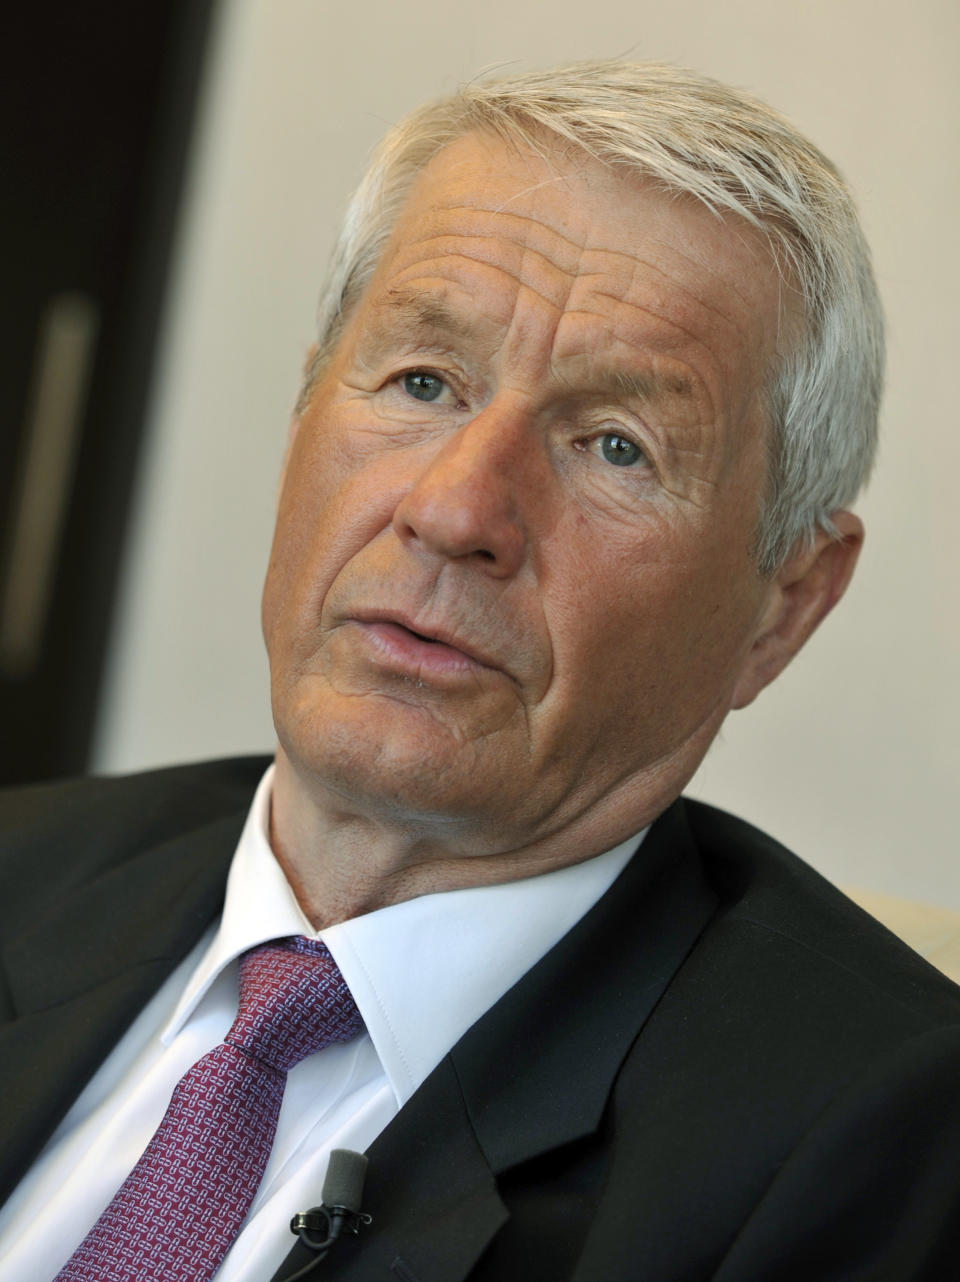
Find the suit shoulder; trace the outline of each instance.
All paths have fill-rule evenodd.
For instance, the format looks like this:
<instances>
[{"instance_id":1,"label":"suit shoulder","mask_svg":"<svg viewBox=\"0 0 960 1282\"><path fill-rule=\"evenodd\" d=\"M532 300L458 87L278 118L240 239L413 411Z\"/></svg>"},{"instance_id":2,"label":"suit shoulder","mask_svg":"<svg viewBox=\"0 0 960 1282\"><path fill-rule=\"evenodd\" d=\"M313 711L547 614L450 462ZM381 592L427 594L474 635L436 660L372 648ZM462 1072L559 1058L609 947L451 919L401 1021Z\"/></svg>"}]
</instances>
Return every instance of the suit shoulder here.
<instances>
[{"instance_id":1,"label":"suit shoulder","mask_svg":"<svg viewBox=\"0 0 960 1282\"><path fill-rule=\"evenodd\" d=\"M686 819L722 908L713 925L729 953L741 950L777 970L785 991L808 994L822 1017L832 1009L855 1023L883 1014L884 1021L916 1029L960 1023L960 988L811 867L769 835L734 816L710 806L684 799Z\"/></svg>"},{"instance_id":2,"label":"suit shoulder","mask_svg":"<svg viewBox=\"0 0 960 1282\"><path fill-rule=\"evenodd\" d=\"M247 811L258 781L270 760L265 757L244 757L169 767L125 776L78 778L0 790L0 898L9 903L25 887L31 894L45 884L67 885L77 883L125 861L140 849L169 842L193 830Z\"/></svg>"},{"instance_id":3,"label":"suit shoulder","mask_svg":"<svg viewBox=\"0 0 960 1282\"><path fill-rule=\"evenodd\" d=\"M139 815L145 825L183 822L215 818L247 802L271 759L265 756L249 756L176 765L126 775L77 777L0 789L0 834L16 829L46 831L60 823L71 823L91 813L101 817L103 811L119 811Z\"/></svg>"},{"instance_id":4,"label":"suit shoulder","mask_svg":"<svg viewBox=\"0 0 960 1282\"><path fill-rule=\"evenodd\" d=\"M942 1227L957 1222L956 1148L960 1132L956 1085L960 1064L960 990L785 847L747 823L699 803L683 801L674 822L692 839L718 904L626 1056L614 1089L611 1122L614 1139L608 1236L618 1259L598 1262L592 1277L666 1276L649 1224L676 1224L677 1257L671 1260L669 1276L780 1280L823 1276L823 1261L838 1262L830 1277L864 1276L864 1261L903 1259L903 1271L881 1266L872 1276L894 1279L948 1276L916 1265ZM646 1208L639 1233L624 1225L622 1189L629 1190L630 1206ZM693 1189L698 1233L684 1237Z\"/></svg>"}]
</instances>

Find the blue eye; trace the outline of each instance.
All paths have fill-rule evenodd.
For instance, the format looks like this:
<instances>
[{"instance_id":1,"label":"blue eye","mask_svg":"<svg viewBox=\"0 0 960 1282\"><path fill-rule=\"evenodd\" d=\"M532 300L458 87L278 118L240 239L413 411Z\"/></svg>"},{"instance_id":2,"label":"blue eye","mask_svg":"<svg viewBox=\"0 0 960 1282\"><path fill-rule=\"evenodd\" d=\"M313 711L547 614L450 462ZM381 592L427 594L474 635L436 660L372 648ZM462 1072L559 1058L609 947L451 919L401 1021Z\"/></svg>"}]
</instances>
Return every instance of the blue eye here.
<instances>
[{"instance_id":1,"label":"blue eye","mask_svg":"<svg viewBox=\"0 0 960 1282\"><path fill-rule=\"evenodd\" d=\"M615 466L629 466L643 459L643 453L639 447L628 439L616 434L608 433L602 439L602 452L605 459Z\"/></svg>"},{"instance_id":2,"label":"blue eye","mask_svg":"<svg viewBox=\"0 0 960 1282\"><path fill-rule=\"evenodd\" d=\"M402 382L403 388L410 396L425 402L431 402L437 399L442 393L445 387L444 381L435 375L421 371L413 371L403 375Z\"/></svg>"}]
</instances>

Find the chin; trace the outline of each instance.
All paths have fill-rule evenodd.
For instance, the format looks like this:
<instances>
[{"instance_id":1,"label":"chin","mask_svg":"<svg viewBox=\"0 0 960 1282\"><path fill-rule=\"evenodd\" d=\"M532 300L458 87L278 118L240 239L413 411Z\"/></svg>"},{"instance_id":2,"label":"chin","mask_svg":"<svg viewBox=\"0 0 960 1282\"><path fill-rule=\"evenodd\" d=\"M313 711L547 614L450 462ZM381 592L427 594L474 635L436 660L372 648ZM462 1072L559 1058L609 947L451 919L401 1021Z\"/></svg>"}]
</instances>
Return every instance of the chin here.
<instances>
[{"instance_id":1,"label":"chin","mask_svg":"<svg viewBox=\"0 0 960 1282\"><path fill-rule=\"evenodd\" d=\"M349 808L386 823L407 825L427 822L446 824L487 820L503 807L510 780L509 771L491 768L489 744L482 737L480 751L469 740L463 741L424 709L402 709L402 716L390 717L390 708L357 707L358 700L348 700L346 709L302 708L287 720L276 719L281 748L301 780L318 800L323 793Z\"/></svg>"}]
</instances>

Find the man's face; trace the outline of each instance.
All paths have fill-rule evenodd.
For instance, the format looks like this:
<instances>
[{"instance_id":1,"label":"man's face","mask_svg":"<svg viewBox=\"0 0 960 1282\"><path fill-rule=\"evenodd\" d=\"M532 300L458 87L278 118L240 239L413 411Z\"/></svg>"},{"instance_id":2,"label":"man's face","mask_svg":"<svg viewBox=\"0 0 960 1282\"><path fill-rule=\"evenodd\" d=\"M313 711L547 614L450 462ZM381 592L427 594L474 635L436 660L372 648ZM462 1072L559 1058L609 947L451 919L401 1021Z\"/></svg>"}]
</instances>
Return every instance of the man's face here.
<instances>
[{"instance_id":1,"label":"man's face","mask_svg":"<svg viewBox=\"0 0 960 1282\"><path fill-rule=\"evenodd\" d=\"M445 148L420 177L376 273L297 425L288 458L263 607L281 759L314 794L408 830L448 834L480 854L571 831L587 852L610 845L654 816L689 778L729 708L771 594L752 557L766 472L762 387L778 333L778 277L752 230L578 156L550 162L476 134Z\"/></svg>"}]
</instances>

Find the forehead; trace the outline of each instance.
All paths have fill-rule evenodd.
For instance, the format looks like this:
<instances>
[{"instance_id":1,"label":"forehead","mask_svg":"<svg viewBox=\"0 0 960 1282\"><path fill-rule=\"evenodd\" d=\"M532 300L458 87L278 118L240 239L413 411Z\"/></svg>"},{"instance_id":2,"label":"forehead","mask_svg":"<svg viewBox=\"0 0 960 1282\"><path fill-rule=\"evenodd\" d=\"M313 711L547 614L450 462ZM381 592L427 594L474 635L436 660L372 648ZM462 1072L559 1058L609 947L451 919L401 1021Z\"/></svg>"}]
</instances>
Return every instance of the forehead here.
<instances>
[{"instance_id":1,"label":"forehead","mask_svg":"<svg viewBox=\"0 0 960 1282\"><path fill-rule=\"evenodd\" d=\"M582 153L537 153L482 134L470 134L441 150L418 176L379 267L396 273L416 271L417 262L449 258L448 267L456 270L458 252L477 265L503 266L555 307L562 307L577 286L588 297L619 277L624 294L632 281L654 283L659 275L665 287L660 296L675 317L706 307L741 328L746 314L769 313L771 285L779 286L778 274L763 239L742 219L714 214L693 197L665 191L640 176L616 171ZM461 236L469 245L444 244L445 236Z\"/></svg>"}]
</instances>

